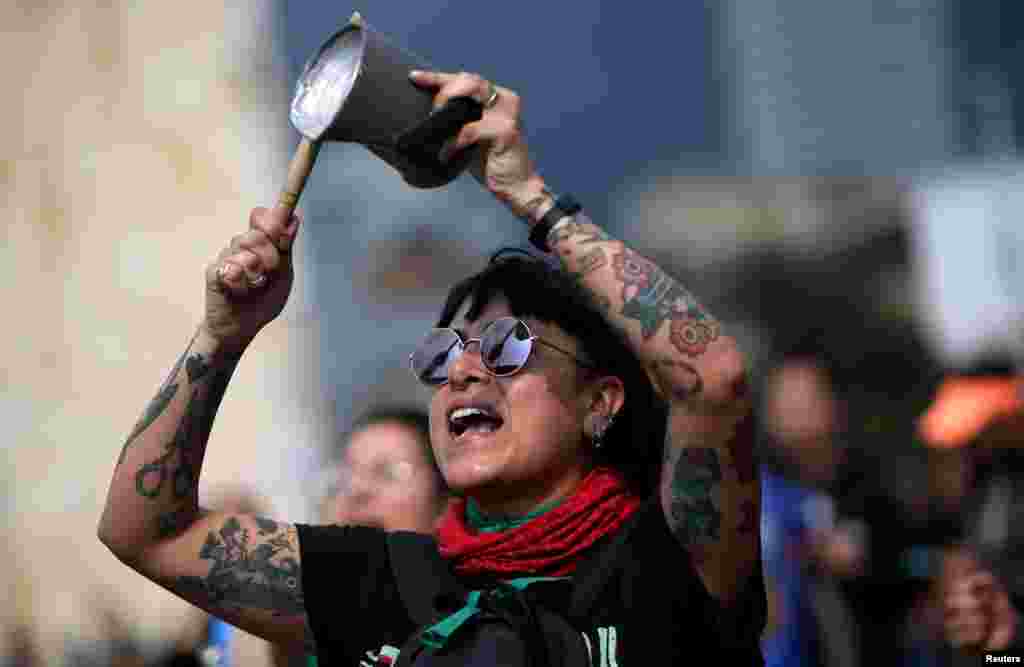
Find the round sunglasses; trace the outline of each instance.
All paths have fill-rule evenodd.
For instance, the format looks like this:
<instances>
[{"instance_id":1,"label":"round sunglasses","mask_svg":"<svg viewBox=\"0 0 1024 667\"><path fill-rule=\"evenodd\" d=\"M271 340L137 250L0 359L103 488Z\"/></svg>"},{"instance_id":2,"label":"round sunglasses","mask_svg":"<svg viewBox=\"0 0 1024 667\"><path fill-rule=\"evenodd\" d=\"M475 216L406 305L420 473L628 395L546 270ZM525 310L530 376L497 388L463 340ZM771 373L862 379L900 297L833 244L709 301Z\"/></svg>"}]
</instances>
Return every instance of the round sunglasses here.
<instances>
[{"instance_id":1,"label":"round sunglasses","mask_svg":"<svg viewBox=\"0 0 1024 667\"><path fill-rule=\"evenodd\" d=\"M465 351L471 343L478 342L481 360L486 370L494 376L503 377L515 374L525 366L529 359L535 341L564 354L583 367L591 369L596 368L591 364L581 360L567 350L533 335L526 323L514 317L503 317L495 320L485 327L478 338L463 340L461 333L454 328L438 328L431 330L410 357L410 368L419 381L429 386L441 386L449 381L449 368Z\"/></svg>"}]
</instances>

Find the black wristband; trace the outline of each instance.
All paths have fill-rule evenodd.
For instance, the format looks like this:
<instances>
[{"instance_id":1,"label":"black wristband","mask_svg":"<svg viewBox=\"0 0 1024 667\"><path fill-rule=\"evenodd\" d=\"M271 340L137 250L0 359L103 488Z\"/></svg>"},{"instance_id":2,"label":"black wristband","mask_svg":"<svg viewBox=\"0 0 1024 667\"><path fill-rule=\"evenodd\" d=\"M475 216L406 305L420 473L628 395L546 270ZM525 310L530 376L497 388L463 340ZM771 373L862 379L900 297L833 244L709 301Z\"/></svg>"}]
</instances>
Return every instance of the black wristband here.
<instances>
[{"instance_id":1,"label":"black wristband","mask_svg":"<svg viewBox=\"0 0 1024 667\"><path fill-rule=\"evenodd\" d=\"M556 223L565 217L574 215L582 209L581 205L572 195L561 195L556 199L552 208L537 222L532 227L529 236L530 243L544 252L551 252L546 239L551 229Z\"/></svg>"}]
</instances>

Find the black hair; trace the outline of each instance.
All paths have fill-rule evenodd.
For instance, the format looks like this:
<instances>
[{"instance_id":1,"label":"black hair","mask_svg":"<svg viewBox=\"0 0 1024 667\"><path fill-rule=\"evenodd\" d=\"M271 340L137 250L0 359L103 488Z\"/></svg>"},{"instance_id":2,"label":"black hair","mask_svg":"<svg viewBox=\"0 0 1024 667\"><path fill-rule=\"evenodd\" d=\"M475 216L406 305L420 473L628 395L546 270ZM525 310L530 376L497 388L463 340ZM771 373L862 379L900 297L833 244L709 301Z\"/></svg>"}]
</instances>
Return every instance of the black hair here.
<instances>
[{"instance_id":1,"label":"black hair","mask_svg":"<svg viewBox=\"0 0 1024 667\"><path fill-rule=\"evenodd\" d=\"M468 301L467 319L475 321L495 296L505 297L513 316L531 317L543 322L555 324L578 341L587 359L595 364L600 372L618 377L624 384L625 400L604 440L604 444L593 452L595 463L609 465L621 471L637 494L647 495L656 489L666 431L667 405L656 393L642 364L620 334L609 325L590 293L570 274L554 266L544 259L518 249L502 249L495 253L483 270L457 283L450 291L439 318L437 327L449 326L462 305Z\"/></svg>"}]
</instances>

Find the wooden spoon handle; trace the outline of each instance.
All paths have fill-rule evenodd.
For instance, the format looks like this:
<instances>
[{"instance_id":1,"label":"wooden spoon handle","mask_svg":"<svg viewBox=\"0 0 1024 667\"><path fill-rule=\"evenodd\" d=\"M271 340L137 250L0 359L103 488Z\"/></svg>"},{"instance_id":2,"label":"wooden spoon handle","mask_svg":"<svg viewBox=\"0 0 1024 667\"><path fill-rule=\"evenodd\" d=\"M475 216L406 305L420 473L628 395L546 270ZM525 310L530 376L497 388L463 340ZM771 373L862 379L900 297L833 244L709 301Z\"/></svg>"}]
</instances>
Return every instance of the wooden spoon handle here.
<instances>
[{"instance_id":1,"label":"wooden spoon handle","mask_svg":"<svg viewBox=\"0 0 1024 667\"><path fill-rule=\"evenodd\" d=\"M280 195L278 205L290 212L295 208L315 163L322 143L303 137L296 150L290 163L285 185Z\"/></svg>"}]
</instances>

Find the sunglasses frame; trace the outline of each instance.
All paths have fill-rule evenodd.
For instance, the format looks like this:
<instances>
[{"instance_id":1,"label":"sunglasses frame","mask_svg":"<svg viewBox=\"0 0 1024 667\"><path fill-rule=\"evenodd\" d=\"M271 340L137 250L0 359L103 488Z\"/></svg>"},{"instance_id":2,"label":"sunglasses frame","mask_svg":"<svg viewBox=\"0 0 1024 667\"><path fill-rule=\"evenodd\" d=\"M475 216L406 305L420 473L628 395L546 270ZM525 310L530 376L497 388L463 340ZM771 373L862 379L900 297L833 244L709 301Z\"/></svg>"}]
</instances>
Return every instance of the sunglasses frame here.
<instances>
[{"instance_id":1,"label":"sunglasses frame","mask_svg":"<svg viewBox=\"0 0 1024 667\"><path fill-rule=\"evenodd\" d=\"M534 334L527 323L522 319L511 316L504 316L496 319L491 322L480 332L480 336L463 340L462 334L456 329L452 327L438 327L431 329L429 333L444 331L453 332L462 348L458 358L467 351L470 345L475 342L478 346L478 353L481 357L481 364L488 373L495 377L509 377L523 370L531 358L534 349L533 343L537 342L564 354L580 366L594 371L597 367L591 363L583 361L568 351ZM482 345L482 340L490 329L501 320L513 320L524 328L527 334L526 340L530 342L531 346L523 363L511 371L504 373L497 373L489 367L479 349ZM422 379L413 366L413 360L419 348L409 355L409 369L419 382L429 387L441 387L449 382L447 374L443 382L431 383Z\"/></svg>"}]
</instances>

